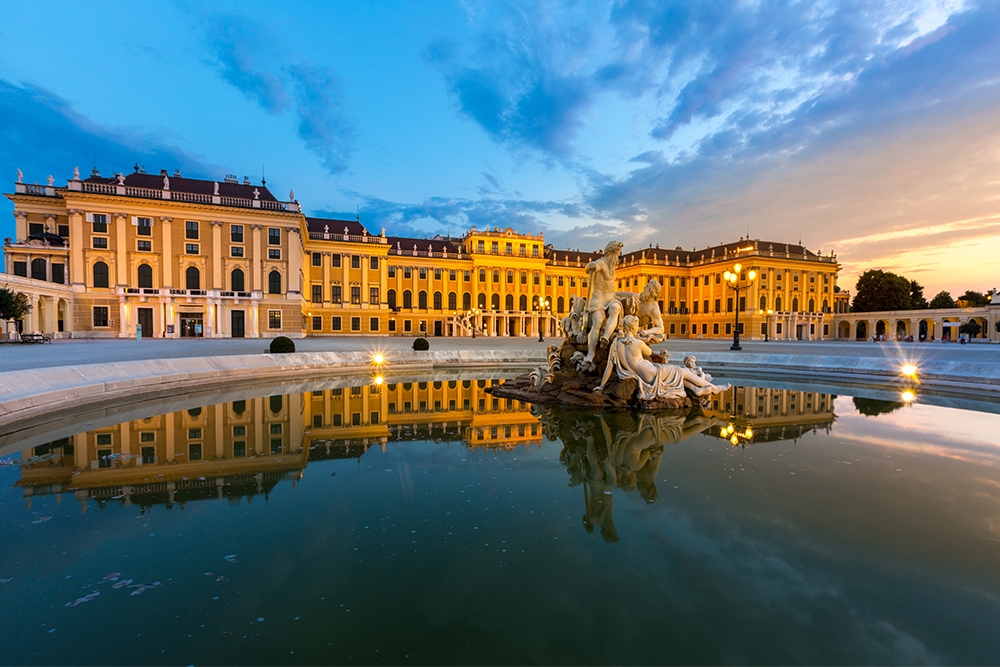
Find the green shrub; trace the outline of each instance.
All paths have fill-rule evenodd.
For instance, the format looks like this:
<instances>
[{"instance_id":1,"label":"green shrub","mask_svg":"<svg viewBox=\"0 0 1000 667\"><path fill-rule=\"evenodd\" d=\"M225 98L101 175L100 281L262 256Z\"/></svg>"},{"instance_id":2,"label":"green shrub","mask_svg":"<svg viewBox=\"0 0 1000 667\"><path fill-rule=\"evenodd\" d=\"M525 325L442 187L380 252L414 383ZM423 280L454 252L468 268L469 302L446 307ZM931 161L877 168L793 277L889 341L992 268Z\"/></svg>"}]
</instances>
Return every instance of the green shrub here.
<instances>
[{"instance_id":1,"label":"green shrub","mask_svg":"<svg viewBox=\"0 0 1000 667\"><path fill-rule=\"evenodd\" d=\"M295 353L295 345L293 341L287 337L283 336L278 336L271 341L269 350L271 354Z\"/></svg>"},{"instance_id":2,"label":"green shrub","mask_svg":"<svg viewBox=\"0 0 1000 667\"><path fill-rule=\"evenodd\" d=\"M412 349L416 351L420 351L429 350L429 343L426 338L416 338L413 343Z\"/></svg>"}]
</instances>

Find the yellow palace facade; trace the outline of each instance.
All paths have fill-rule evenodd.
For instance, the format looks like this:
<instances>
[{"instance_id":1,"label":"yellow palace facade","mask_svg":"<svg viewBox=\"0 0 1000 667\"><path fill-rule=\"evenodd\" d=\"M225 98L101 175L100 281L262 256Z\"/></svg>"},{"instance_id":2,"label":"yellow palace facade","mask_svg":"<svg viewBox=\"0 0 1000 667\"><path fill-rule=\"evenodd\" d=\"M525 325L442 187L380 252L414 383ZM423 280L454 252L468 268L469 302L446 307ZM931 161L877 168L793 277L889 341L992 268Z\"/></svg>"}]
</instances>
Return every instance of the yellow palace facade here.
<instances>
[{"instance_id":1,"label":"yellow palace facade","mask_svg":"<svg viewBox=\"0 0 1000 667\"><path fill-rule=\"evenodd\" d=\"M221 181L184 178L179 174L136 172L103 177L96 171L83 180L76 171L65 187L17 182L8 197L15 205L16 238L5 239L5 286L28 295L33 307L18 329L63 337L242 337L370 335L381 336L470 336L556 336L572 296L588 296L586 265L601 253L555 249L541 235L512 229L471 229L459 237L407 238L373 233L357 221L306 217L292 194L280 201L266 186L228 176ZM623 255L617 269L619 290L640 292L651 278L662 284L659 302L668 337L731 337L737 308L744 337L818 339L832 335L832 313L846 312L847 294L835 289L839 265L834 257L811 252L799 245L742 240L700 250L647 248ZM724 273L737 263L756 269L757 279L738 295L725 284Z\"/></svg>"}]
</instances>

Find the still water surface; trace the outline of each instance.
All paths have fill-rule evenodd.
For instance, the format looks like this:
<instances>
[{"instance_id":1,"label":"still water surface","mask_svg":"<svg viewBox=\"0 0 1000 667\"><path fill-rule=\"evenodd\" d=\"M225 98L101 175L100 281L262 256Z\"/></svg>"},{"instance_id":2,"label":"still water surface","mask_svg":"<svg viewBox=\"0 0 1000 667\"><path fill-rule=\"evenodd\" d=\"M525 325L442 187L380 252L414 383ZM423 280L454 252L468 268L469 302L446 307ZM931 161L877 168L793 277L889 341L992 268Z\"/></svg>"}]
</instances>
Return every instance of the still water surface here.
<instances>
[{"instance_id":1,"label":"still water surface","mask_svg":"<svg viewBox=\"0 0 1000 667\"><path fill-rule=\"evenodd\" d=\"M799 390L734 388L697 418L536 410L483 393L486 382L460 381L340 389L226 402L101 428L30 449L0 468L0 662L7 664L656 663L988 664L1000 662L1000 453L1000 416L926 405L906 405Z\"/></svg>"}]
</instances>

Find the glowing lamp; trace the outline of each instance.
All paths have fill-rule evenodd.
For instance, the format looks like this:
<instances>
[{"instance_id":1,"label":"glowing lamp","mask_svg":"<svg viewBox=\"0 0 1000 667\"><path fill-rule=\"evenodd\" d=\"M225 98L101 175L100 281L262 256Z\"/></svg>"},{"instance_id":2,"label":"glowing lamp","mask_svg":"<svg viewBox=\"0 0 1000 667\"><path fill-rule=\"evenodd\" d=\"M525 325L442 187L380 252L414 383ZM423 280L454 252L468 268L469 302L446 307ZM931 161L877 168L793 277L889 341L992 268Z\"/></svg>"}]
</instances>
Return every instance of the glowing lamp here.
<instances>
[{"instance_id":1,"label":"glowing lamp","mask_svg":"<svg viewBox=\"0 0 1000 667\"><path fill-rule=\"evenodd\" d=\"M384 360L384 359L383 355L379 354L375 354L373 358L373 362L376 364L382 364Z\"/></svg>"},{"instance_id":2,"label":"glowing lamp","mask_svg":"<svg viewBox=\"0 0 1000 667\"><path fill-rule=\"evenodd\" d=\"M728 271L727 270L724 274L724 279L728 281L730 280L731 273Z\"/></svg>"},{"instance_id":3,"label":"glowing lamp","mask_svg":"<svg viewBox=\"0 0 1000 667\"><path fill-rule=\"evenodd\" d=\"M904 391L901 395L902 401L909 403L915 399L915 395L912 391Z\"/></svg>"},{"instance_id":4,"label":"glowing lamp","mask_svg":"<svg viewBox=\"0 0 1000 667\"><path fill-rule=\"evenodd\" d=\"M756 271L752 270L748 272L748 277L750 280L754 280L756 276Z\"/></svg>"},{"instance_id":5,"label":"glowing lamp","mask_svg":"<svg viewBox=\"0 0 1000 667\"><path fill-rule=\"evenodd\" d=\"M738 439L736 435L733 435L730 440L730 441L733 445L737 445L738 443Z\"/></svg>"},{"instance_id":6,"label":"glowing lamp","mask_svg":"<svg viewBox=\"0 0 1000 667\"><path fill-rule=\"evenodd\" d=\"M748 428L746 432L746 437L748 438L752 438L753 436L753 432L751 428Z\"/></svg>"},{"instance_id":7,"label":"glowing lamp","mask_svg":"<svg viewBox=\"0 0 1000 667\"><path fill-rule=\"evenodd\" d=\"M917 370L915 366L908 364L902 367L902 373L908 377L912 377L916 375Z\"/></svg>"},{"instance_id":8,"label":"glowing lamp","mask_svg":"<svg viewBox=\"0 0 1000 667\"><path fill-rule=\"evenodd\" d=\"M377 376L375 379L375 385L379 385L383 384L384 380L385 379L381 376Z\"/></svg>"},{"instance_id":9,"label":"glowing lamp","mask_svg":"<svg viewBox=\"0 0 1000 667\"><path fill-rule=\"evenodd\" d=\"M734 271L737 273L741 272L742 268L743 267L739 264L736 264L734 267Z\"/></svg>"}]
</instances>

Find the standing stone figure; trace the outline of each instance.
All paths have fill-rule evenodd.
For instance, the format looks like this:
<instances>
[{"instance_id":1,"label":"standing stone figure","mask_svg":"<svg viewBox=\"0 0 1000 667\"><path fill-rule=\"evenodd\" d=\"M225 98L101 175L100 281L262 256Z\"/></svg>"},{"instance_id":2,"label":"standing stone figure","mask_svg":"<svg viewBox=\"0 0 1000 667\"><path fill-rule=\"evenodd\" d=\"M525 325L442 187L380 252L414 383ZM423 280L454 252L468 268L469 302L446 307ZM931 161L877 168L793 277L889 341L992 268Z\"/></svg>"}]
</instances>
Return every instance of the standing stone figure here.
<instances>
[{"instance_id":1,"label":"standing stone figure","mask_svg":"<svg viewBox=\"0 0 1000 667\"><path fill-rule=\"evenodd\" d=\"M606 347L609 343L611 337L618 325L623 306L616 297L615 291L616 285L615 270L623 245L620 241L610 241L607 245L603 256L587 265L586 270L590 275L590 291L587 303L584 330L588 335L588 352L583 361L583 366L592 369L594 365L594 357L599 342Z\"/></svg>"},{"instance_id":2,"label":"standing stone figure","mask_svg":"<svg viewBox=\"0 0 1000 667\"><path fill-rule=\"evenodd\" d=\"M637 337L643 340L648 344L655 344L665 341L665 329L658 301L661 290L661 285L657 280L651 279L646 285L640 294L622 291L616 292L616 297L626 305L625 314L634 314L640 319L640 326L648 320L649 328L639 330Z\"/></svg>"}]
</instances>

